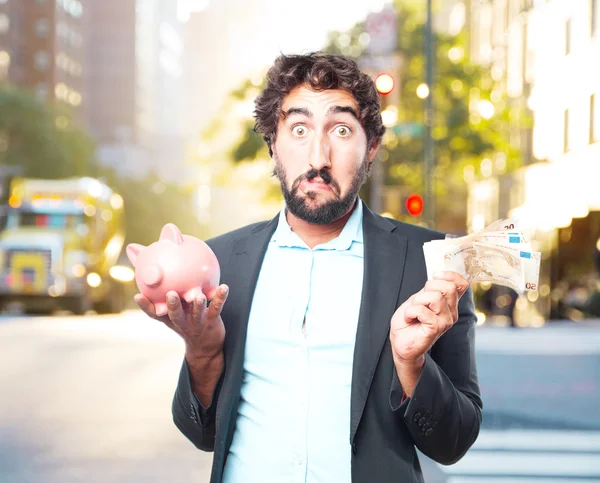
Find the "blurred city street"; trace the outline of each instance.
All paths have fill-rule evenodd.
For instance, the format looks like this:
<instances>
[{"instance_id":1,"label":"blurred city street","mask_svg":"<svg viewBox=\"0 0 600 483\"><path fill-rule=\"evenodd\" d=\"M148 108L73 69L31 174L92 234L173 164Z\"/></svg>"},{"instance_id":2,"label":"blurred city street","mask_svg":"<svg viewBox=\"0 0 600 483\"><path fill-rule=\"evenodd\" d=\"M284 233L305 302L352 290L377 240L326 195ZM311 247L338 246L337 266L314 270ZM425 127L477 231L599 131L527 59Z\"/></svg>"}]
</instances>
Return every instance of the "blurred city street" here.
<instances>
[{"instance_id":1,"label":"blurred city street","mask_svg":"<svg viewBox=\"0 0 600 483\"><path fill-rule=\"evenodd\" d=\"M146 318L136 310L113 316L74 316L59 313L52 317L3 316L0 320L0 364L5 368L0 374L0 479L1 483L142 482L208 482L212 455L198 450L182 436L171 421L171 400L177 379L183 348L179 338L162 325ZM427 483L484 483L501 482L520 483L600 481L600 326L590 322L582 326L551 323L540 329L478 328L479 371L484 403L484 420L480 438L464 459L451 467L442 467L422 457Z\"/></svg>"},{"instance_id":2,"label":"blurred city street","mask_svg":"<svg viewBox=\"0 0 600 483\"><path fill-rule=\"evenodd\" d=\"M460 272L471 282L477 326L477 367L484 408L480 437L462 460L443 467L420 454L425 483L567 483L600 481L600 62L600 0L431 0L413 3L400 0L306 0L299 5L279 0L0 0L0 453L0 483L188 483L209 481L213 455L198 450L172 422L171 407L185 348L180 338L162 324L148 318L133 304L133 294L148 288L171 289L171 266L210 278L201 264L184 255L182 264L166 264L151 256L148 268L136 256L158 240L164 226L173 223L182 234L205 241L275 216L287 203L281 192L318 172L340 200L360 198L376 216L446 234L446 243L423 244L428 280L439 270ZM302 103L284 112L284 104L316 81L308 71L286 87L272 87L289 79L283 66L294 53L303 58L329 56L321 87L357 104L336 106L321 117ZM309 119L289 126L289 140L277 134L290 112ZM425 432L433 432L424 414L412 420ZM359 160L362 164L351 185L344 180ZM471 369L453 379L450 366L443 367L454 382L474 373ZM328 415L343 414L331 398ZM453 343L452 363L463 359ZM251 252L240 243L234 256ZM229 260L217 249L222 269ZM279 263L294 278L292 264ZM350 68L338 69L339 55ZM311 281L307 301L317 291ZM338 207L332 198L322 208ZM231 410L232 425L240 418Z\"/></svg>"}]
</instances>

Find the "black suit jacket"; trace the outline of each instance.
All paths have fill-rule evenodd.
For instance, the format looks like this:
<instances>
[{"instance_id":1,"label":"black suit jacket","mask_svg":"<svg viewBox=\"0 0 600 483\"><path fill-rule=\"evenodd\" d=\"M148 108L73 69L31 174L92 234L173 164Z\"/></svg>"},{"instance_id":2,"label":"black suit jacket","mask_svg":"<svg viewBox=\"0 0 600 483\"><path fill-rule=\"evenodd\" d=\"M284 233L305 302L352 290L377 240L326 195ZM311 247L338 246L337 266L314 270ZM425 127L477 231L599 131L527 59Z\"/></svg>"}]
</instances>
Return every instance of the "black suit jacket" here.
<instances>
[{"instance_id":1,"label":"black suit jacket","mask_svg":"<svg viewBox=\"0 0 600 483\"><path fill-rule=\"evenodd\" d=\"M363 221L364 251L364 280L354 356L351 393L351 417L348 428L351 449L352 483L419 482L423 479L415 447L440 464L451 464L459 460L476 440L481 422L482 403L477 378L474 343L476 319L471 289L459 301L459 321L438 340L426 356L424 368L412 397L402 402L403 392L394 366L389 338L391 316L401 304L424 286L427 279L422 247L424 242L443 237L442 233L382 217L373 213L364 204ZM199 449L214 452L211 483L220 483L234 432L242 382L245 343L252 298L266 248L279 220L275 217L270 221L251 225L207 241L220 262L222 283L230 285L230 295L221 314L227 331L224 345L225 367L208 410L202 410L191 388L188 366L184 360L172 407L174 422L183 434Z\"/></svg>"}]
</instances>

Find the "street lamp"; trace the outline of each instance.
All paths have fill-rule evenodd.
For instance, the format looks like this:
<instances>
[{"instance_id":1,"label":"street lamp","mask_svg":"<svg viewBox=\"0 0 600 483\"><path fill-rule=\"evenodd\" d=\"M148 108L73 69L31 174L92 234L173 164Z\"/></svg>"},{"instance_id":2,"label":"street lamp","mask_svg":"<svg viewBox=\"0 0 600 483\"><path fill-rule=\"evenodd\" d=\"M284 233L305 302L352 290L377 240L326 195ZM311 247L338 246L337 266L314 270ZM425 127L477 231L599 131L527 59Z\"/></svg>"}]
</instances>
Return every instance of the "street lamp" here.
<instances>
[{"instance_id":1,"label":"street lamp","mask_svg":"<svg viewBox=\"0 0 600 483\"><path fill-rule=\"evenodd\" d=\"M430 90L427 84L423 83L421 83L417 88L416 92L417 96L421 99L425 99L429 96Z\"/></svg>"},{"instance_id":2,"label":"street lamp","mask_svg":"<svg viewBox=\"0 0 600 483\"><path fill-rule=\"evenodd\" d=\"M425 114L424 164L425 170L425 220L430 228L433 227L435 219L435 207L433 197L433 192L435 156L432 134L433 116L433 30L432 0L427 0L426 47L426 84L427 90Z\"/></svg>"},{"instance_id":3,"label":"street lamp","mask_svg":"<svg viewBox=\"0 0 600 483\"><path fill-rule=\"evenodd\" d=\"M391 75L386 73L382 73L377 76L375 80L375 85L378 92L382 95L386 95L390 93L394 89L395 83L394 79Z\"/></svg>"}]
</instances>

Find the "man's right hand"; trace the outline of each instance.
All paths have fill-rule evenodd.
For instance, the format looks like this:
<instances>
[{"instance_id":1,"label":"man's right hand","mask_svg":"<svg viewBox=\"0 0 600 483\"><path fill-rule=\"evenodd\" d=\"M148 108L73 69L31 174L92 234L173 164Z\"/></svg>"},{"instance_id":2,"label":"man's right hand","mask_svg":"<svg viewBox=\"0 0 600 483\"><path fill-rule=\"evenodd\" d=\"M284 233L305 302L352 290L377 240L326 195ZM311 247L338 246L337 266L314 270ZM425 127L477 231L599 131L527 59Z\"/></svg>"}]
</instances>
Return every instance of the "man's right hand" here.
<instances>
[{"instance_id":1,"label":"man's right hand","mask_svg":"<svg viewBox=\"0 0 600 483\"><path fill-rule=\"evenodd\" d=\"M180 335L184 339L186 347L186 358L196 360L217 358L222 352L225 335L225 328L221 316L221 312L228 295L228 286L223 284L218 289L208 308L205 295L197 296L193 303L184 307L177 293L173 290L167 293L168 316L157 316L154 306L148 298L141 294L136 294L134 299L138 306L150 317L161 322Z\"/></svg>"}]
</instances>

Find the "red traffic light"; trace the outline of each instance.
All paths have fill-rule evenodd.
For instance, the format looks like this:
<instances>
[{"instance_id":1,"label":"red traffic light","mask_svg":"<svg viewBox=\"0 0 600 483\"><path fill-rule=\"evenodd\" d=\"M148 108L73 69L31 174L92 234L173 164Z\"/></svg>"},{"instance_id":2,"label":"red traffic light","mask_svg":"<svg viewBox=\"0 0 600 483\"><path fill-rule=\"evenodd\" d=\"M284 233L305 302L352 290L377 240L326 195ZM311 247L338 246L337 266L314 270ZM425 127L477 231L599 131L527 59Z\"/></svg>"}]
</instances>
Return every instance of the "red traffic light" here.
<instances>
[{"instance_id":1,"label":"red traffic light","mask_svg":"<svg viewBox=\"0 0 600 483\"><path fill-rule=\"evenodd\" d=\"M412 216L419 216L423 211L424 206L424 202L422 198L419 194L412 194L406 198L406 206L408 213Z\"/></svg>"},{"instance_id":2,"label":"red traffic light","mask_svg":"<svg viewBox=\"0 0 600 483\"><path fill-rule=\"evenodd\" d=\"M390 93L394 89L395 83L394 79L391 75L386 73L382 73L377 76L375 80L375 85L378 92L382 95L386 95Z\"/></svg>"}]
</instances>

